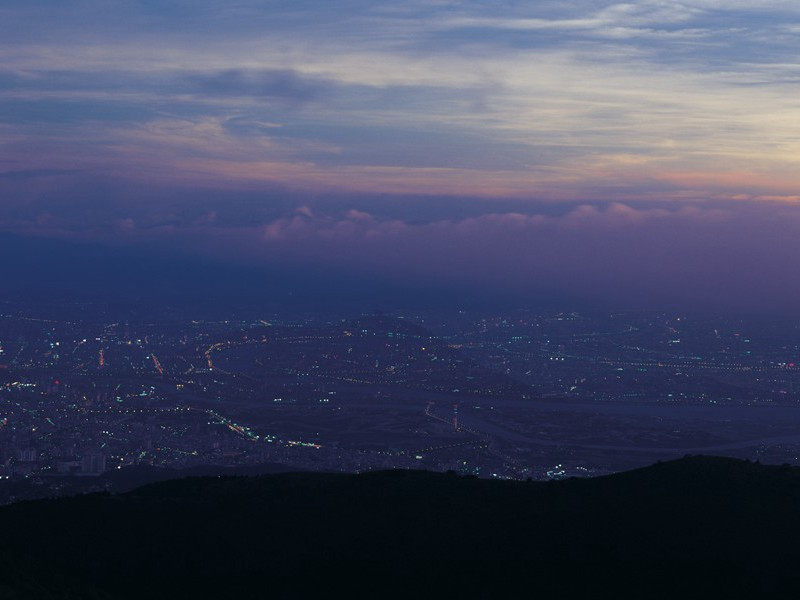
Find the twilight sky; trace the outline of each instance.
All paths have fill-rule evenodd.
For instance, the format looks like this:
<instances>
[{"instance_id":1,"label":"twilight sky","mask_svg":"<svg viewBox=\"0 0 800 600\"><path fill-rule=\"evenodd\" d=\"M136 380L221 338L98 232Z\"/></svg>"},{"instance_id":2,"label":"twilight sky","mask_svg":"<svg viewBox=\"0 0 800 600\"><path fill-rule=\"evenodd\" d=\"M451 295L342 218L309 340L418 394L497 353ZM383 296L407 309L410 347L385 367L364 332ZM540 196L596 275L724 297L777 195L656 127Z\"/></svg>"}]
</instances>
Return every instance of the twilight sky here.
<instances>
[{"instance_id":1,"label":"twilight sky","mask_svg":"<svg viewBox=\"0 0 800 600\"><path fill-rule=\"evenodd\" d=\"M790 308L800 302L800 286L793 263L800 254L800 4L794 1L712 0L609 2L338 1L82 0L4 0L0 10L0 230L31 252L30 238L154 254L164 258L295 273L323 271L421 289L489 290L528 301L546 293L625 306L671 305L731 308ZM53 250L49 241L40 248L53 259L85 255Z\"/></svg>"}]
</instances>

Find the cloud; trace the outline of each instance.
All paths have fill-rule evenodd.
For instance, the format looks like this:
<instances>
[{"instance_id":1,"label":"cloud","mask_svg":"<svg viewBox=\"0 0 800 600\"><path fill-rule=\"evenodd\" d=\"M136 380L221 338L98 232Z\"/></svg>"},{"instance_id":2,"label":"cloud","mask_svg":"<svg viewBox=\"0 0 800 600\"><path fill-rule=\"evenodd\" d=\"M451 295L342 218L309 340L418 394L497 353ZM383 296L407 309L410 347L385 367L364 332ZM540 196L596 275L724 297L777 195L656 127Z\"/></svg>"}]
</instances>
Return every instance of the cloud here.
<instances>
[{"instance_id":1,"label":"cloud","mask_svg":"<svg viewBox=\"0 0 800 600\"><path fill-rule=\"evenodd\" d=\"M783 264L800 250L792 240L800 176L800 124L798 120L797 3L698 0L621 2L585 0L567 3L299 1L288 3L190 1L162 2L37 2L8 0L0 12L0 230L114 244L158 244L169 252L209 253L233 261L315 263L439 281L462 281L530 294L540 284L587 294L593 285L608 296L640 293L668 297L737 294L737 277L748 277L774 296L798 297Z\"/></svg>"},{"instance_id":2,"label":"cloud","mask_svg":"<svg viewBox=\"0 0 800 600\"><path fill-rule=\"evenodd\" d=\"M792 275L791 257L800 252L800 243L792 233L800 223L796 208L765 205L756 211L744 204L728 208L698 205L663 207L632 206L618 203L607 205L581 205L562 215L514 212L485 214L460 220L443 220L414 224L395 218L380 219L360 211L348 211L338 215L296 216L277 219L263 227L263 257L277 256L296 263L387 274L393 279L421 285L446 285L474 289L487 289L522 300L532 294L555 292L618 306L636 307L673 306L723 309L786 308L800 299L800 285Z\"/></svg>"},{"instance_id":3,"label":"cloud","mask_svg":"<svg viewBox=\"0 0 800 600\"><path fill-rule=\"evenodd\" d=\"M298 104L302 104L318 98L327 92L335 84L321 78L304 76L292 69L274 69L255 71L248 71L240 69L232 69L210 74L186 74L184 78L190 90L195 93L210 96L250 96L258 99L269 100L279 99Z\"/></svg>"},{"instance_id":4,"label":"cloud","mask_svg":"<svg viewBox=\"0 0 800 600\"><path fill-rule=\"evenodd\" d=\"M0 179L19 181L34 179L67 175L77 173L73 170L53 169L28 169L24 170L0 171Z\"/></svg>"},{"instance_id":5,"label":"cloud","mask_svg":"<svg viewBox=\"0 0 800 600\"><path fill-rule=\"evenodd\" d=\"M797 185L798 129L794 99L800 75L794 63L796 36L789 24L800 15L798 6L785 2L764 3L685 1L538 3L500 6L477 2L392 4L379 2L299 3L264 10L262 3L242 2L223 6L209 2L110 5L84 0L65 6L55 3L5 2L0 38L4 62L0 78L0 157L14 157L18 170L87 169L193 180L197 175L228 185L279 181L288 185L374 191L460 194L480 186L484 193L580 198L593 189L610 190L609 180L624 182L618 200L629 201L628 186L660 192L667 181L679 197L718 194L717 184L746 169L763 181L784 180L782 189L746 190L753 194L787 194ZM724 191L731 197L742 192L733 185Z\"/></svg>"},{"instance_id":6,"label":"cloud","mask_svg":"<svg viewBox=\"0 0 800 600\"><path fill-rule=\"evenodd\" d=\"M564 234L568 232L636 228L658 221L680 222L684 220L701 222L717 221L730 217L732 213L724 209L688 205L673 209L637 207L615 202L604 206L582 204L562 215L512 212L498 213L491 212L460 220L442 220L411 224L401 219L379 219L363 210L349 209L338 215L316 215L307 207L301 207L294 216L274 220L264 226L264 239L269 242L280 241L347 240L351 241L384 238L440 236L450 243L456 238L467 238L474 236L538 235L541 231L550 234Z\"/></svg>"},{"instance_id":7,"label":"cloud","mask_svg":"<svg viewBox=\"0 0 800 600\"><path fill-rule=\"evenodd\" d=\"M0 232L128 248L133 252L158 253L164 257L190 255L229 265L302 272L310 269L344 277L364 273L415 290L446 288L489 292L521 303L540 294L558 294L619 307L647 307L786 308L800 300L800 286L793 274L792 258L800 253L796 232L800 222L796 201L785 197L776 202L748 198L721 202L603 202L561 203L495 199L334 195L318 196L277 188L269 192L233 193L229 190L119 188L119 182L97 182L91 192L81 184L66 193L64 184L76 185L72 174L58 186L44 188L38 199L0 205Z\"/></svg>"}]
</instances>

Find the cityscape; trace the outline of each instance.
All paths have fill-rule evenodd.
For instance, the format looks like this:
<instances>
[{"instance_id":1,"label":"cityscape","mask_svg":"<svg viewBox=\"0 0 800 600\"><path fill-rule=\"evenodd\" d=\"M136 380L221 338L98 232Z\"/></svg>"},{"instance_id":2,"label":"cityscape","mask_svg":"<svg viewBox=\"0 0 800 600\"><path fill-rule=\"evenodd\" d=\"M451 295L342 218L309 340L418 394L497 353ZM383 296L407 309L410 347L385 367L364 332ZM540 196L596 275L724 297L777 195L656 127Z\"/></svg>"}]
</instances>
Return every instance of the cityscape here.
<instances>
[{"instance_id":1,"label":"cityscape","mask_svg":"<svg viewBox=\"0 0 800 600\"><path fill-rule=\"evenodd\" d=\"M547 480L605 475L691 454L716 454L773 464L797 464L800 453L800 323L653 312L590 313L516 310L501 315L467 311L380 313L325 319L267 314L246 320L180 320L166 314L162 320L92 321L90 307L34 309L10 301L3 304L0 322L0 494L2 502L80 492L124 489L131 477L137 482L195 472L320 471L353 473L390 469L421 469L500 479Z\"/></svg>"},{"instance_id":2,"label":"cityscape","mask_svg":"<svg viewBox=\"0 0 800 600\"><path fill-rule=\"evenodd\" d=\"M342 0L2 0L0 12L0 600L240 598L565 599L795 598L800 590L800 283L794 258L800 257L800 2L723 0L595 0L523 2Z\"/></svg>"}]
</instances>

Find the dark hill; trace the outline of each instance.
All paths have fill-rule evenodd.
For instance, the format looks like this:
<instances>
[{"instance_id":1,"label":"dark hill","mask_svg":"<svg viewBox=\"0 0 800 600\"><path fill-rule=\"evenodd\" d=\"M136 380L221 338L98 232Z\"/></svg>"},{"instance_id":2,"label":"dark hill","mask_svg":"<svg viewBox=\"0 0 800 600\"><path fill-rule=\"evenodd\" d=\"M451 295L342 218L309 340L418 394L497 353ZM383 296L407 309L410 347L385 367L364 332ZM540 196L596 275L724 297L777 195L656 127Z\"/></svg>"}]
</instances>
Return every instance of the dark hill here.
<instances>
[{"instance_id":1,"label":"dark hill","mask_svg":"<svg viewBox=\"0 0 800 600\"><path fill-rule=\"evenodd\" d=\"M0 598L310 597L344 592L351 597L421 597L668 598L701 597L753 598L787 594L800 589L800 469L762 465L724 458L692 457L603 478L544 483L488 481L427 472L395 471L355 475L295 473L250 477L191 478L153 484L119 495L101 494L15 504L0 509L2 526Z\"/></svg>"}]
</instances>

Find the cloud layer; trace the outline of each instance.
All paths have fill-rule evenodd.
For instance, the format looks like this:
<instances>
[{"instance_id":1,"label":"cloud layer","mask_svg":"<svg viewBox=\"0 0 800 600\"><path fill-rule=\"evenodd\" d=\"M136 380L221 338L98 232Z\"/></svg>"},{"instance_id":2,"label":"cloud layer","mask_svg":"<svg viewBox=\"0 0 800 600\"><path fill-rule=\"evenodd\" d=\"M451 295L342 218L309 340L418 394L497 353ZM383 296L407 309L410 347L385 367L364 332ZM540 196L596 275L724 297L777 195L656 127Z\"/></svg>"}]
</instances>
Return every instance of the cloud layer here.
<instances>
[{"instance_id":1,"label":"cloud layer","mask_svg":"<svg viewBox=\"0 0 800 600\"><path fill-rule=\"evenodd\" d=\"M800 215L793 204L740 201L694 203L684 202L596 203L590 204L470 198L329 195L311 196L277 189L269 193L234 194L230 190L133 188L121 191L113 181L96 189L94 196L65 196L61 189L44 193L38 202L24 203L0 213L0 230L64 240L76 244L97 244L163 258L178 257L270 272L324 273L335 280L356 276L400 287L412 296L434 289L462 290L464 294L534 305L555 295L586 307L788 310L800 303L800 282L795 275L794 258L800 255ZM49 179L62 181L74 175L54 173ZM327 295L333 288L314 289L314 294Z\"/></svg>"},{"instance_id":2,"label":"cloud layer","mask_svg":"<svg viewBox=\"0 0 800 600\"><path fill-rule=\"evenodd\" d=\"M166 181L267 182L318 189L334 188L378 192L503 194L583 198L593 190L620 200L658 191L663 196L793 195L798 182L800 123L796 117L800 70L794 61L800 28L800 8L789 2L657 1L496 4L480 2L328 2L102 2L95 0L60 2L10 0L0 11L0 120L2 163L4 170L87 169Z\"/></svg>"},{"instance_id":3,"label":"cloud layer","mask_svg":"<svg viewBox=\"0 0 800 600\"><path fill-rule=\"evenodd\" d=\"M800 71L795 56L800 34L800 6L788 1L649 0L506 3L432 1L376 2L166 0L161 2L7 0L0 9L0 232L145 248L242 264L349 269L415 285L440 282L531 297L545 289L621 303L698 302L756 306L788 306L800 297L788 262L798 254L796 205L800 199Z\"/></svg>"}]
</instances>

